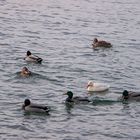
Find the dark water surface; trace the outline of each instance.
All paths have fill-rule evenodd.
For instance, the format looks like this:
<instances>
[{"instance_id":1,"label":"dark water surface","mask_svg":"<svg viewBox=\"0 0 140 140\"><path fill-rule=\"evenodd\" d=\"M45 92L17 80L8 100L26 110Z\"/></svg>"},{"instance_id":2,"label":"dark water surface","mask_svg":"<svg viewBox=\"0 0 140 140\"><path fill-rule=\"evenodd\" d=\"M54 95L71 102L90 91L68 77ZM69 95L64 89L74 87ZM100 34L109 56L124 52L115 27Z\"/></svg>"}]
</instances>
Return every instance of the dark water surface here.
<instances>
[{"instance_id":1,"label":"dark water surface","mask_svg":"<svg viewBox=\"0 0 140 140\"><path fill-rule=\"evenodd\" d=\"M51 140L118 140L122 139L125 140L140 139L140 102L125 103L117 102L118 97L124 89L136 91L140 91L140 57L139 53L140 49L140 1L138 0L66 0L0 0L0 111L0 139L14 139ZM93 104L85 104L75 105L71 107L65 106L64 101L66 97L61 94L68 90L72 90L76 95L87 96L86 85L89 80L93 80L110 84L111 88L105 95L99 96ZM32 114L26 114L21 110L21 106L25 98L30 98L33 102L49 105L52 109L50 115ZM91 47L92 41L94 37L109 41L113 44L113 48L93 50ZM29 50L43 58L43 64L32 64L26 63L23 59L27 50ZM15 75L23 66L27 66L35 75L29 78L22 78Z\"/></svg>"}]
</instances>

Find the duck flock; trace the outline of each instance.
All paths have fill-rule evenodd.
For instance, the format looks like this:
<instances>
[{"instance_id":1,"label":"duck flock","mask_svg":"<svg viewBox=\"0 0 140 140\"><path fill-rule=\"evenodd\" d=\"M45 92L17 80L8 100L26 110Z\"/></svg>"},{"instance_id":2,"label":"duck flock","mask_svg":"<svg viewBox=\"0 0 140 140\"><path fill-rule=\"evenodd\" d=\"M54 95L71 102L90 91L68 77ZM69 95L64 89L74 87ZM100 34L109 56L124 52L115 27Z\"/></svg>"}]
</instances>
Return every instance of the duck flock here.
<instances>
[{"instance_id":1,"label":"duck flock","mask_svg":"<svg viewBox=\"0 0 140 140\"><path fill-rule=\"evenodd\" d=\"M25 99L24 104L23 102L22 109L26 112L35 112L44 113L48 113L50 112L50 108L47 106L42 105L38 104L32 103L30 99ZM67 91L67 92L63 94L68 96L67 97L65 101L66 104L71 104L84 103L88 103L93 102L93 98L92 100L87 96L83 97L77 96L73 96L73 92L71 91ZM100 94L110 89L110 85L103 83L98 83L91 81L89 81L87 85L87 91L90 93L98 92ZM122 93L121 97L118 99L123 102L124 101L132 101L130 100L140 101L140 93L132 92L125 90ZM112 47L112 44L106 41L100 40L99 40L96 38L95 38L92 45L93 49L102 47L107 48ZM39 63L41 64L43 60L43 59L35 55L34 55L29 51L27 51L26 55L27 56L23 59L28 62ZM23 77L28 77L32 75L32 72L28 70L28 68L27 67L23 67L19 74Z\"/></svg>"}]
</instances>

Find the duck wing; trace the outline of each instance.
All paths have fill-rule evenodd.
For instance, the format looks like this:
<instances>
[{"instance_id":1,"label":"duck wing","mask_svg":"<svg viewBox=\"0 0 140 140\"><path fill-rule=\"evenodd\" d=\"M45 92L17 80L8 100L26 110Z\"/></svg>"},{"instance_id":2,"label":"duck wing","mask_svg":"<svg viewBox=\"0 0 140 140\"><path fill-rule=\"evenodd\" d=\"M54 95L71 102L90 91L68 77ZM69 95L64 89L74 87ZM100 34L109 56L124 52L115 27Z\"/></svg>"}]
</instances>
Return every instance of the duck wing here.
<instances>
[{"instance_id":1,"label":"duck wing","mask_svg":"<svg viewBox=\"0 0 140 140\"><path fill-rule=\"evenodd\" d=\"M35 60L36 60L40 57L34 55L30 55L29 58Z\"/></svg>"},{"instance_id":2,"label":"duck wing","mask_svg":"<svg viewBox=\"0 0 140 140\"><path fill-rule=\"evenodd\" d=\"M30 105L30 108L41 110L46 111L44 112L49 112L49 108L47 106L37 105Z\"/></svg>"},{"instance_id":3,"label":"duck wing","mask_svg":"<svg viewBox=\"0 0 140 140\"><path fill-rule=\"evenodd\" d=\"M41 63L43 59L35 55L29 55L31 56L26 56L24 59L24 60L29 61L31 61Z\"/></svg>"},{"instance_id":4,"label":"duck wing","mask_svg":"<svg viewBox=\"0 0 140 140\"><path fill-rule=\"evenodd\" d=\"M131 96L134 97L140 97L140 93L131 93Z\"/></svg>"},{"instance_id":5,"label":"duck wing","mask_svg":"<svg viewBox=\"0 0 140 140\"><path fill-rule=\"evenodd\" d=\"M100 40L102 41L99 41L97 42L98 46L111 47L112 46L111 43L104 41Z\"/></svg>"},{"instance_id":6,"label":"duck wing","mask_svg":"<svg viewBox=\"0 0 140 140\"><path fill-rule=\"evenodd\" d=\"M86 90L91 91L93 91L100 92L108 90L110 86L106 84L102 83L94 83L94 86L92 87L90 87Z\"/></svg>"},{"instance_id":7,"label":"duck wing","mask_svg":"<svg viewBox=\"0 0 140 140\"><path fill-rule=\"evenodd\" d=\"M43 59L38 57L37 60L38 63L41 63Z\"/></svg>"},{"instance_id":8,"label":"duck wing","mask_svg":"<svg viewBox=\"0 0 140 140\"><path fill-rule=\"evenodd\" d=\"M41 63L43 59L35 55L28 56L30 57L30 58L38 62L39 63Z\"/></svg>"}]
</instances>

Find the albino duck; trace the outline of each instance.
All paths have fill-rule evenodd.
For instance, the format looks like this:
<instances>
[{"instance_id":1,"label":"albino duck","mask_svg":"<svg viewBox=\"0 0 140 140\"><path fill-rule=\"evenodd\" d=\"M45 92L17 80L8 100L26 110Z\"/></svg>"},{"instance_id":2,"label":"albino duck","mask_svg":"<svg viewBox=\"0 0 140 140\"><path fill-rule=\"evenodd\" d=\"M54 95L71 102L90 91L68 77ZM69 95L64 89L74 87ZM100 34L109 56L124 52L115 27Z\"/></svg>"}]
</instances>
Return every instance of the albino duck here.
<instances>
[{"instance_id":1,"label":"albino duck","mask_svg":"<svg viewBox=\"0 0 140 140\"><path fill-rule=\"evenodd\" d=\"M101 47L112 47L111 43L101 40L99 40L96 38L95 38L92 45L94 47L92 48Z\"/></svg>"},{"instance_id":2,"label":"albino duck","mask_svg":"<svg viewBox=\"0 0 140 140\"><path fill-rule=\"evenodd\" d=\"M25 99L24 104L23 103L22 109L28 112L33 112L44 113L48 113L49 112L49 108L46 106L36 104L30 103L32 102L28 99Z\"/></svg>"},{"instance_id":3,"label":"albino duck","mask_svg":"<svg viewBox=\"0 0 140 140\"><path fill-rule=\"evenodd\" d=\"M89 81L87 87L87 91L91 92L95 91L96 92L102 92L108 90L110 86L106 84L102 83L94 83L91 81Z\"/></svg>"},{"instance_id":4,"label":"albino duck","mask_svg":"<svg viewBox=\"0 0 140 140\"><path fill-rule=\"evenodd\" d=\"M140 93L133 92L129 92L126 90L124 90L122 94L122 100L131 100L140 101Z\"/></svg>"},{"instance_id":5,"label":"albino duck","mask_svg":"<svg viewBox=\"0 0 140 140\"><path fill-rule=\"evenodd\" d=\"M43 59L37 56L33 55L32 54L30 51L27 51L26 56L24 59L25 60L28 62L30 62L41 63Z\"/></svg>"},{"instance_id":6,"label":"albino duck","mask_svg":"<svg viewBox=\"0 0 140 140\"><path fill-rule=\"evenodd\" d=\"M77 96L73 97L73 93L71 91L67 91L67 92L63 94L68 96L65 101L67 102L65 103L79 103L81 102L86 103L91 101L87 98L89 97L81 97Z\"/></svg>"},{"instance_id":7,"label":"albino duck","mask_svg":"<svg viewBox=\"0 0 140 140\"><path fill-rule=\"evenodd\" d=\"M30 76L31 74L31 73L28 69L27 67L23 67L20 73L21 76L26 77Z\"/></svg>"}]
</instances>

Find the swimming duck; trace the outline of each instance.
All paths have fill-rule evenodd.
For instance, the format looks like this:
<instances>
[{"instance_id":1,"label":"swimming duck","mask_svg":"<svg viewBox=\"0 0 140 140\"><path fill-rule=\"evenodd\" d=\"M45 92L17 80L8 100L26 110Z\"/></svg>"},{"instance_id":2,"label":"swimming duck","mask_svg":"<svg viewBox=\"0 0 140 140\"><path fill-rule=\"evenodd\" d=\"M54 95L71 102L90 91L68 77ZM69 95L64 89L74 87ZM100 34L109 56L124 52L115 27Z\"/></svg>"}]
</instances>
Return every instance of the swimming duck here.
<instances>
[{"instance_id":1,"label":"swimming duck","mask_svg":"<svg viewBox=\"0 0 140 140\"><path fill-rule=\"evenodd\" d=\"M73 92L69 91L68 90L65 94L64 92L64 95L68 95L68 97L66 99L66 103L78 103L82 102L87 103L85 102L89 102L91 101L87 98L89 97L81 97L77 96L73 97Z\"/></svg>"},{"instance_id":2,"label":"swimming duck","mask_svg":"<svg viewBox=\"0 0 140 140\"><path fill-rule=\"evenodd\" d=\"M140 101L140 93L132 92L130 92L126 90L124 90L122 94L122 100L131 100Z\"/></svg>"},{"instance_id":3,"label":"swimming duck","mask_svg":"<svg viewBox=\"0 0 140 140\"><path fill-rule=\"evenodd\" d=\"M101 47L112 47L111 43L101 40L99 40L96 38L95 38L92 45L94 47L92 48Z\"/></svg>"},{"instance_id":4,"label":"swimming duck","mask_svg":"<svg viewBox=\"0 0 140 140\"><path fill-rule=\"evenodd\" d=\"M44 113L48 113L49 112L49 108L46 106L36 104L30 103L32 102L28 99L25 99L24 104L23 103L22 109L28 112L33 112Z\"/></svg>"},{"instance_id":5,"label":"swimming duck","mask_svg":"<svg viewBox=\"0 0 140 140\"><path fill-rule=\"evenodd\" d=\"M102 83L95 83L91 81L89 81L87 87L87 91L91 92L95 91L96 92L102 92L108 90L110 86L106 84Z\"/></svg>"},{"instance_id":6,"label":"swimming duck","mask_svg":"<svg viewBox=\"0 0 140 140\"><path fill-rule=\"evenodd\" d=\"M33 55L32 54L30 51L27 51L26 56L24 59L25 60L28 62L30 62L41 63L43 59L37 56Z\"/></svg>"},{"instance_id":7,"label":"swimming duck","mask_svg":"<svg viewBox=\"0 0 140 140\"><path fill-rule=\"evenodd\" d=\"M28 69L27 67L23 67L20 73L21 76L26 77L30 76L31 74L31 73Z\"/></svg>"}]
</instances>

